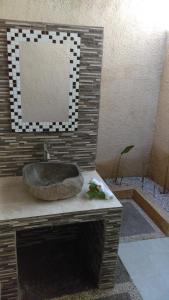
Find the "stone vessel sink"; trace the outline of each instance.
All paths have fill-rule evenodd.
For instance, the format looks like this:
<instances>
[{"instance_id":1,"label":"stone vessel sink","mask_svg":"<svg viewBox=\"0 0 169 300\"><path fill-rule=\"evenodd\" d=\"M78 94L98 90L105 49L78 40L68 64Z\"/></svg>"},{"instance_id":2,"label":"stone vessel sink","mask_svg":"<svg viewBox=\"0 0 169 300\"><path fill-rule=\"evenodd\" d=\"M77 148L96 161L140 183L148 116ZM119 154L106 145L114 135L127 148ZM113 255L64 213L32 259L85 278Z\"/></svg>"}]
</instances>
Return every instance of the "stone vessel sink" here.
<instances>
[{"instance_id":1,"label":"stone vessel sink","mask_svg":"<svg viewBox=\"0 0 169 300\"><path fill-rule=\"evenodd\" d=\"M30 193L34 196L39 199L46 200L59 200L73 197L81 191L83 183L83 178L77 165L75 164L71 164L52 162L40 162L36 163L33 163L23 166L23 180L27 187Z\"/></svg>"}]
</instances>

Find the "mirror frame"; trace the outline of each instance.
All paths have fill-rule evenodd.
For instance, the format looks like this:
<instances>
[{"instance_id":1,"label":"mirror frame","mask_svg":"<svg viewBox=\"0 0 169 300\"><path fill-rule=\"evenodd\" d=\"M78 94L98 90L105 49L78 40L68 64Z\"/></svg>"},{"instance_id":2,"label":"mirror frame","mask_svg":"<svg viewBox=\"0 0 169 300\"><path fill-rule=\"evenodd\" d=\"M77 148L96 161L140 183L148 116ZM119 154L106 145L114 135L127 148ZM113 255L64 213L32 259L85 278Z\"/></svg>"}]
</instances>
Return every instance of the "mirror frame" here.
<instances>
[{"instance_id":1,"label":"mirror frame","mask_svg":"<svg viewBox=\"0 0 169 300\"><path fill-rule=\"evenodd\" d=\"M48 31L44 30L14 28L7 28L7 41L8 63L10 98L11 120L11 125L12 129L16 132L42 132L47 131L51 132L60 131L72 131L77 130L78 126L78 112L79 90L79 80L80 58L80 36L78 33L74 32ZM68 41L70 44L70 55L69 78L69 118L67 122L47 122L24 122L22 118L22 92L20 86L21 77L20 70L19 43L22 42L42 42L47 43L62 44Z\"/></svg>"}]
</instances>

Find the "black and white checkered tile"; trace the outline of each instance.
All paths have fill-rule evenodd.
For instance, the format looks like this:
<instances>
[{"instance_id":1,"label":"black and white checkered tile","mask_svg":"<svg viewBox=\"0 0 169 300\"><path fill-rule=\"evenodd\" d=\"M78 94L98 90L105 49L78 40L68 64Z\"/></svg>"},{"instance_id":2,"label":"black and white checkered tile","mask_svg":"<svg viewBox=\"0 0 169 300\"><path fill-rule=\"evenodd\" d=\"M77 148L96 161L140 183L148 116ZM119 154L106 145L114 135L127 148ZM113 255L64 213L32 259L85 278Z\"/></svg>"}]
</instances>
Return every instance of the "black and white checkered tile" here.
<instances>
[{"instance_id":1,"label":"black and white checkered tile","mask_svg":"<svg viewBox=\"0 0 169 300\"><path fill-rule=\"evenodd\" d=\"M79 88L79 78L80 56L80 37L78 33L70 32L65 32L45 31L29 29L7 28L7 38L8 60L9 79L10 97L11 117L11 121L12 129L16 132L39 132L48 131L53 132L58 130L61 131L73 131L77 129L78 125L78 110ZM21 81L20 75L19 54L19 44L22 42L32 42L36 43L40 41L40 42L49 43L64 44L69 41L70 47L70 71L69 75L70 79L69 102L69 118L68 122L24 122L22 118L22 114L21 101L22 94L20 81Z\"/></svg>"}]
</instances>

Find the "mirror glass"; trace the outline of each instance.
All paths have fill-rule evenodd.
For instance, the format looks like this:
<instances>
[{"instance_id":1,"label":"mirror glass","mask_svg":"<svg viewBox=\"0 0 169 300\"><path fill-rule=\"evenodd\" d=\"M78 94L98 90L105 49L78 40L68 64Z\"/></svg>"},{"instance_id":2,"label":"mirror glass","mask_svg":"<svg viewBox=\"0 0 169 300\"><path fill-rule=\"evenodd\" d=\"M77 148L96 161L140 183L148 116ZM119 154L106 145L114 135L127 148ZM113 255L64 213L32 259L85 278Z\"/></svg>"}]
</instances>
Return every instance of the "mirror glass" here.
<instances>
[{"instance_id":1,"label":"mirror glass","mask_svg":"<svg viewBox=\"0 0 169 300\"><path fill-rule=\"evenodd\" d=\"M20 50L20 71L21 73L20 80L22 95L22 118L24 122L35 122L37 121L42 122L68 121L69 111L69 60L70 46L67 42L65 45L61 44L58 45L39 42L40 43L28 42L20 42L19 48Z\"/></svg>"},{"instance_id":2,"label":"mirror glass","mask_svg":"<svg viewBox=\"0 0 169 300\"><path fill-rule=\"evenodd\" d=\"M77 129L78 125L78 110L79 88L80 49L80 37L78 33L70 32L40 31L42 30L14 28L8 28L7 33L8 67L9 71L10 102L11 112L11 125L13 130L17 132L30 132L34 131L38 132L49 131L72 131Z\"/></svg>"}]
</instances>

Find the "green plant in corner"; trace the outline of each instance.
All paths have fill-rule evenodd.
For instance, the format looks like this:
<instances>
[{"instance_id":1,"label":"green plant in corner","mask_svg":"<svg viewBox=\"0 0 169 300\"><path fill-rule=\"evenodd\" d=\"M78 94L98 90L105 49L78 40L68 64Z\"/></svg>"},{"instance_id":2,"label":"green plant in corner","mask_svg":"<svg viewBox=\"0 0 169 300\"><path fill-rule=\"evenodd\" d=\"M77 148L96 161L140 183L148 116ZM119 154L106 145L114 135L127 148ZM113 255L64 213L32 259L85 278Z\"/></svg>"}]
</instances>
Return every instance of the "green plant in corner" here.
<instances>
[{"instance_id":1,"label":"green plant in corner","mask_svg":"<svg viewBox=\"0 0 169 300\"><path fill-rule=\"evenodd\" d=\"M117 183L117 180L119 176L120 165L121 161L123 155L128 154L130 150L134 148L134 145L130 145L128 146L127 146L121 151L120 156L118 160L117 166L116 169L115 177L114 182Z\"/></svg>"}]
</instances>

